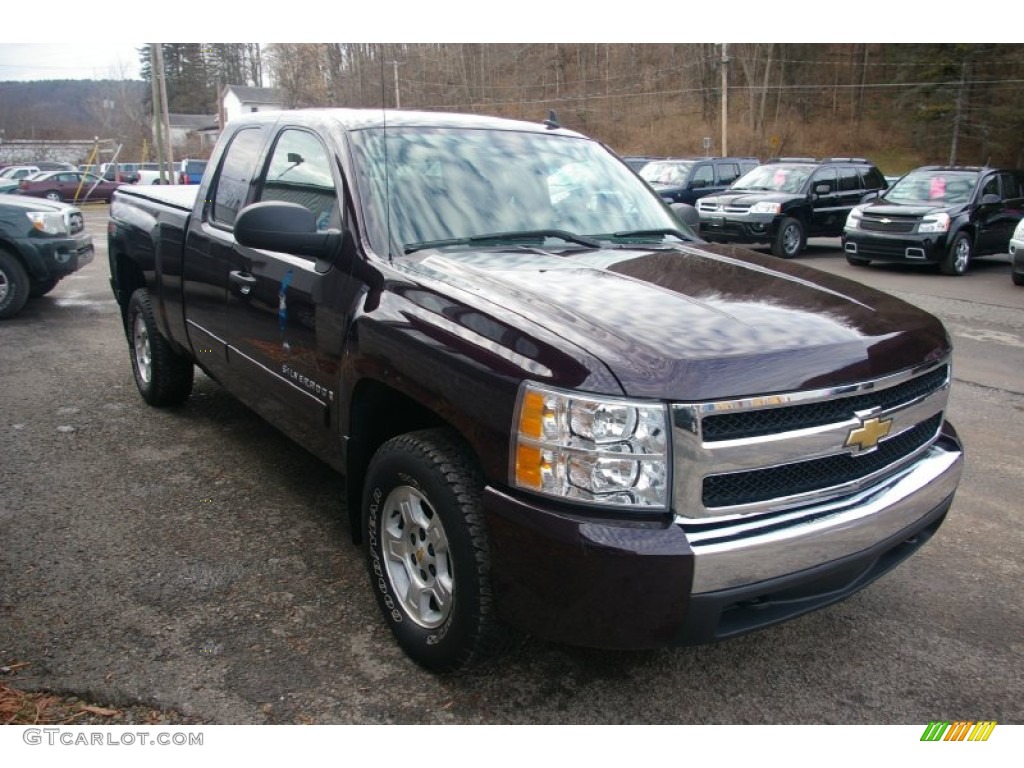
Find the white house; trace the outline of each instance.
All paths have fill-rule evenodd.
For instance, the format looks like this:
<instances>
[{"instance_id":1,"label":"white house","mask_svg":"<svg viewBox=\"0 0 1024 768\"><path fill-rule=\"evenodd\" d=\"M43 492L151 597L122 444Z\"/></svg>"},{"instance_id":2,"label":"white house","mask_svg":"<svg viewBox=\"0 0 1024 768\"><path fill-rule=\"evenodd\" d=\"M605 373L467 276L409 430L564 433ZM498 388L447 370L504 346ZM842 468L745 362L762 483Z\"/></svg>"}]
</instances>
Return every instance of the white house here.
<instances>
[{"instance_id":1,"label":"white house","mask_svg":"<svg viewBox=\"0 0 1024 768\"><path fill-rule=\"evenodd\" d=\"M221 101L223 125L235 118L247 113L272 110L280 110L285 108L285 97L281 89L230 85L223 88Z\"/></svg>"},{"instance_id":2,"label":"white house","mask_svg":"<svg viewBox=\"0 0 1024 768\"><path fill-rule=\"evenodd\" d=\"M176 150L185 149L202 151L210 148L216 140L217 115L197 115L177 114L171 113L169 119L171 144Z\"/></svg>"}]
</instances>

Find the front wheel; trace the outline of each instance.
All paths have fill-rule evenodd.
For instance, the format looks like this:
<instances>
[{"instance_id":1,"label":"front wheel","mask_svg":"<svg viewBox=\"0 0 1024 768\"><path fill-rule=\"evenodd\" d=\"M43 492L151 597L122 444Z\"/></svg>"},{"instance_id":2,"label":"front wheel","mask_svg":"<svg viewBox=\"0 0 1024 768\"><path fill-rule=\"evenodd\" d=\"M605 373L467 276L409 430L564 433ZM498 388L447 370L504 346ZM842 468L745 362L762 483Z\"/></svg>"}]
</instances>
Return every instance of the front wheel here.
<instances>
[{"instance_id":1,"label":"front wheel","mask_svg":"<svg viewBox=\"0 0 1024 768\"><path fill-rule=\"evenodd\" d=\"M187 399L191 392L194 378L194 367L190 358L175 351L160 333L156 324L148 292L142 288L136 290L129 299L127 321L132 369L139 392L148 404L158 407L177 405Z\"/></svg>"},{"instance_id":2,"label":"front wheel","mask_svg":"<svg viewBox=\"0 0 1024 768\"><path fill-rule=\"evenodd\" d=\"M21 263L9 252L0 250L0 319L10 318L17 314L24 306L28 299L30 287L28 275Z\"/></svg>"},{"instance_id":3,"label":"front wheel","mask_svg":"<svg viewBox=\"0 0 1024 768\"><path fill-rule=\"evenodd\" d=\"M405 653L424 668L437 672L455 672L472 666L502 650L506 635L493 614L490 578L489 543L479 503L484 480L469 449L451 432L437 428L401 435L386 442L375 454L368 469L363 496L362 522L367 540L366 558L371 584L386 622Z\"/></svg>"},{"instance_id":4,"label":"front wheel","mask_svg":"<svg viewBox=\"0 0 1024 768\"><path fill-rule=\"evenodd\" d=\"M787 216L781 223L772 242L771 250L774 256L785 258L792 258L798 255L805 247L805 235L803 226L799 220Z\"/></svg>"},{"instance_id":5,"label":"front wheel","mask_svg":"<svg viewBox=\"0 0 1024 768\"><path fill-rule=\"evenodd\" d=\"M972 243L969 233L961 231L954 238L940 264L940 269L943 274L953 276L961 276L966 273L972 253Z\"/></svg>"}]
</instances>

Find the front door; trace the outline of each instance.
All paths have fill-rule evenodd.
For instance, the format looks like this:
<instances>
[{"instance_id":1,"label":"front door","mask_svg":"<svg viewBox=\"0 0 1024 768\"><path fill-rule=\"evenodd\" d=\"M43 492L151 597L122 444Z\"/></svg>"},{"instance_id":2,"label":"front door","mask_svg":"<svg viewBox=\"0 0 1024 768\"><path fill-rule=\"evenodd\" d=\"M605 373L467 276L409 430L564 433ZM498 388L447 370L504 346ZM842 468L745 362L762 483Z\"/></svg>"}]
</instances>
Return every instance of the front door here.
<instances>
[{"instance_id":1,"label":"front door","mask_svg":"<svg viewBox=\"0 0 1024 768\"><path fill-rule=\"evenodd\" d=\"M227 322L228 326L228 363L233 389L261 415L315 453L331 449L330 414L338 396L341 356L352 300L350 280L337 267L299 256L244 247L235 242L228 274ZM253 201L282 201L300 204L313 212L320 230L342 229L342 199L337 168L328 149L316 134L298 127L283 127L275 138Z\"/></svg>"}]
</instances>

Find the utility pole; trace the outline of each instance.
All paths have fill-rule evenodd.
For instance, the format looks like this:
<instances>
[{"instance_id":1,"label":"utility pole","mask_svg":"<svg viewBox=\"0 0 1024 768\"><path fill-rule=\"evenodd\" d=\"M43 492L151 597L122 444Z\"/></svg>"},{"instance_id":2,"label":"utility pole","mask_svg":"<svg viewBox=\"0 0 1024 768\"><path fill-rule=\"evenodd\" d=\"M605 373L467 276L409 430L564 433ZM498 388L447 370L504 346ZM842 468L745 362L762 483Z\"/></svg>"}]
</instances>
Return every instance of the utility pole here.
<instances>
[{"instance_id":1,"label":"utility pole","mask_svg":"<svg viewBox=\"0 0 1024 768\"><path fill-rule=\"evenodd\" d=\"M962 64L962 71L961 80L956 101L956 110L954 118L949 165L954 167L956 164L958 145L958 141L964 105L964 94L966 87L968 61L965 59Z\"/></svg>"},{"instance_id":2,"label":"utility pole","mask_svg":"<svg viewBox=\"0 0 1024 768\"><path fill-rule=\"evenodd\" d=\"M166 138L166 147L168 167L171 184L177 184L177 178L173 166L173 148L171 145L171 139L168 104L165 75L163 63L162 50L162 44L155 44L157 62L159 66L158 75L160 82L160 88L163 134Z\"/></svg>"},{"instance_id":3,"label":"utility pole","mask_svg":"<svg viewBox=\"0 0 1024 768\"><path fill-rule=\"evenodd\" d=\"M401 109L399 88L398 69L400 62L394 59L391 63L393 64L394 78L394 84L395 106L396 109Z\"/></svg>"},{"instance_id":4,"label":"utility pole","mask_svg":"<svg viewBox=\"0 0 1024 768\"><path fill-rule=\"evenodd\" d=\"M151 43L150 48L151 82L152 106L152 126L155 142L160 181L164 184L165 164L165 154L162 125L159 118L161 101L160 94L163 74L162 65L162 54L158 57L157 50L159 44Z\"/></svg>"},{"instance_id":5,"label":"utility pole","mask_svg":"<svg viewBox=\"0 0 1024 768\"><path fill-rule=\"evenodd\" d=\"M721 99L721 156L725 157L728 156L728 146L727 142L728 128L728 67L729 59L727 53L727 43L722 43L721 72L721 90L722 94Z\"/></svg>"}]
</instances>

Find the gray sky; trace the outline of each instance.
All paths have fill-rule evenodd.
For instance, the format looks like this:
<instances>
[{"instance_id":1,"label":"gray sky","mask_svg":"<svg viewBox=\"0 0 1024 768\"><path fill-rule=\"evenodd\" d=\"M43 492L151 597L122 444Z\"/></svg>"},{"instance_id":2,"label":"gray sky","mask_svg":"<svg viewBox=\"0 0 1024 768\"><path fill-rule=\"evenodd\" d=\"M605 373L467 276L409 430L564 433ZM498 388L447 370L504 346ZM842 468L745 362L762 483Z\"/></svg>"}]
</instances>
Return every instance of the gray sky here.
<instances>
[{"instance_id":1,"label":"gray sky","mask_svg":"<svg viewBox=\"0 0 1024 768\"><path fill-rule=\"evenodd\" d=\"M0 43L0 81L56 80L61 79L141 79L139 59L135 49L144 43L127 43L99 44L93 41L76 43Z\"/></svg>"}]
</instances>

